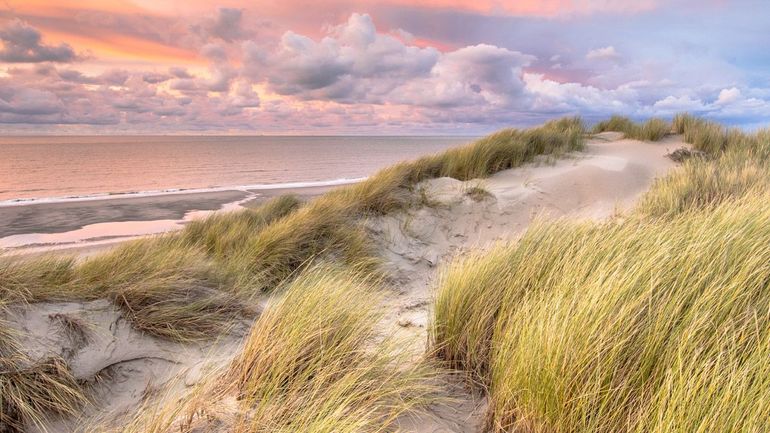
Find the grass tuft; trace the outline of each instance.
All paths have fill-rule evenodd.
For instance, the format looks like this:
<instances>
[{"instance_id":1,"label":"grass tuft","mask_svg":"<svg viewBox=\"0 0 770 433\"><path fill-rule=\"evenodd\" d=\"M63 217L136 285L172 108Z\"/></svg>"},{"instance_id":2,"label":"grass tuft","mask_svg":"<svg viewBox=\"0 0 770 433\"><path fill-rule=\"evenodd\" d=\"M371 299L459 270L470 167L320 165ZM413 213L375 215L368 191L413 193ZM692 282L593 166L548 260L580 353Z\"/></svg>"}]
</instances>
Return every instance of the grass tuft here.
<instances>
[{"instance_id":1,"label":"grass tuft","mask_svg":"<svg viewBox=\"0 0 770 433\"><path fill-rule=\"evenodd\" d=\"M476 185L466 189L463 193L476 202L480 202L495 196L481 185Z\"/></svg>"},{"instance_id":2,"label":"grass tuft","mask_svg":"<svg viewBox=\"0 0 770 433\"><path fill-rule=\"evenodd\" d=\"M694 117L688 114L679 114L674 117L673 123L675 132L679 134L683 134L685 141L693 145L695 149L711 154L715 154L725 149L728 144L728 133L727 129L720 125L706 120Z\"/></svg>"},{"instance_id":3,"label":"grass tuft","mask_svg":"<svg viewBox=\"0 0 770 433\"><path fill-rule=\"evenodd\" d=\"M201 339L219 335L225 325L248 311L239 300L221 289L228 277L214 268L201 249L190 245L181 237L170 236L141 240L128 243L111 252L88 260L79 267L77 277L72 284L77 292L88 292L93 297L107 297L120 307L136 328L156 336L180 340Z\"/></svg>"},{"instance_id":4,"label":"grass tuft","mask_svg":"<svg viewBox=\"0 0 770 433\"><path fill-rule=\"evenodd\" d=\"M770 133L762 130L752 136L734 132L728 135L729 139L725 148L710 156L687 159L682 166L666 177L656 180L652 187L642 198L639 205L639 212L645 217L659 217L676 215L689 210L711 208L725 201L770 190ZM686 125L692 121L679 120Z\"/></svg>"},{"instance_id":5,"label":"grass tuft","mask_svg":"<svg viewBox=\"0 0 770 433\"><path fill-rule=\"evenodd\" d=\"M204 219L193 221L186 226L181 235L191 244L203 246L206 253L222 260L230 258L246 244L248 240L269 224L297 210L301 204L300 199L293 195L283 195L266 201L257 208L225 213L216 213Z\"/></svg>"},{"instance_id":6,"label":"grass tuft","mask_svg":"<svg viewBox=\"0 0 770 433\"><path fill-rule=\"evenodd\" d=\"M74 275L74 259L70 257L63 257L45 256L31 260L9 257L0 259L0 301L25 303L46 299L56 298L61 291L63 286L70 282Z\"/></svg>"},{"instance_id":7,"label":"grass tuft","mask_svg":"<svg viewBox=\"0 0 770 433\"><path fill-rule=\"evenodd\" d=\"M622 132L626 138L631 139L649 141L659 141L672 131L672 126L667 122L661 119L656 118L652 118L642 124L638 124L626 117L614 115L608 120L598 123L593 129L593 133L598 133L610 131L615 132Z\"/></svg>"},{"instance_id":8,"label":"grass tuft","mask_svg":"<svg viewBox=\"0 0 770 433\"><path fill-rule=\"evenodd\" d=\"M65 361L58 357L54 357L35 363L31 363L20 355L15 358L0 358L0 431L13 433L26 431L27 427L36 426L41 427L47 414L76 416L78 409L88 402L79 385L71 373Z\"/></svg>"}]
</instances>

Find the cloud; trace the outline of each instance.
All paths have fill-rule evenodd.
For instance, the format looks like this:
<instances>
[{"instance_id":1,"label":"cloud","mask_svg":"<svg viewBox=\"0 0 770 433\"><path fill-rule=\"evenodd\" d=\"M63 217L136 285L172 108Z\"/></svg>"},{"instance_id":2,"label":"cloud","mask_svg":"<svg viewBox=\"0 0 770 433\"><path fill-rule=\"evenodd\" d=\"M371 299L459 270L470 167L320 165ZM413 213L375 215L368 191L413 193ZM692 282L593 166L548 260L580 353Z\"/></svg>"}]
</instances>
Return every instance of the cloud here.
<instances>
[{"instance_id":1,"label":"cloud","mask_svg":"<svg viewBox=\"0 0 770 433\"><path fill-rule=\"evenodd\" d=\"M770 117L770 92L763 89L762 58L750 55L751 69L740 65L748 53L724 48L732 45L696 32L687 22L662 34L648 34L649 20L661 15L624 15L620 21L615 13L560 13L561 17L535 18L495 9L495 13L474 13L453 0L440 0L447 8L437 12L432 3L405 19L395 19L393 13L412 9L399 3L398 7L369 4L371 14L347 13L345 4L319 16L315 5L303 4L297 19L269 14L275 9L245 10L237 1L226 3L234 8L209 9L209 19L192 13L182 16L77 11L76 17L52 16L35 22L29 13L0 31L6 55L9 39L17 46L34 46L23 55L38 59L34 65L8 65L0 75L0 123L91 125L101 130L186 131L208 130L313 131L319 129L356 132L486 132L502 126L532 124L566 114L579 114L591 121L616 113L639 118L689 111L732 123L757 122ZM83 36L70 40L79 44L104 36L103 47L121 54L94 61L72 57L83 62L67 66L40 60L56 48L26 22L38 28ZM606 0L577 3L598 12ZM181 48L188 56L166 56L166 48ZM149 54L122 62L120 56L128 52ZM591 32L597 28L605 29L599 45ZM643 45L627 39L648 36ZM755 30L740 37L755 41ZM562 0L533 6L545 8ZM689 0L676 0L675 10ZM343 21L324 21L345 15Z\"/></svg>"},{"instance_id":2,"label":"cloud","mask_svg":"<svg viewBox=\"0 0 770 433\"><path fill-rule=\"evenodd\" d=\"M217 63L227 62L227 54L225 49L221 44L210 43L203 46L200 51L202 56L213 62L219 62Z\"/></svg>"},{"instance_id":3,"label":"cloud","mask_svg":"<svg viewBox=\"0 0 770 433\"><path fill-rule=\"evenodd\" d=\"M657 110L658 113L665 114L671 114L679 112L697 112L704 111L706 108L703 102L699 99L694 99L689 95L676 96L670 95L665 98L655 102L652 107L652 108Z\"/></svg>"},{"instance_id":4,"label":"cloud","mask_svg":"<svg viewBox=\"0 0 770 433\"><path fill-rule=\"evenodd\" d=\"M12 21L0 30L0 39L3 43L3 47L0 51L0 61L11 63L23 63L56 62L65 63L74 61L78 58L71 46L67 44L63 44L56 46L51 46L42 44L42 36L40 32L23 21L17 19Z\"/></svg>"},{"instance_id":5,"label":"cloud","mask_svg":"<svg viewBox=\"0 0 770 433\"><path fill-rule=\"evenodd\" d=\"M183 79L189 79L194 77L184 68L182 67L171 67L169 70L169 74L176 78Z\"/></svg>"},{"instance_id":6,"label":"cloud","mask_svg":"<svg viewBox=\"0 0 770 433\"><path fill-rule=\"evenodd\" d=\"M238 41L246 38L246 33L242 27L243 9L220 7L217 11L216 17L207 20L199 27L193 25L193 29L198 31L207 39L212 37L221 39L226 42Z\"/></svg>"},{"instance_id":7,"label":"cloud","mask_svg":"<svg viewBox=\"0 0 770 433\"><path fill-rule=\"evenodd\" d=\"M170 75L153 72L148 72L143 75L143 80L148 83L153 84L158 84L167 81L171 79Z\"/></svg>"},{"instance_id":8,"label":"cloud","mask_svg":"<svg viewBox=\"0 0 770 433\"><path fill-rule=\"evenodd\" d=\"M733 103L737 101L741 98L741 92L737 87L733 87L729 89L724 89L720 91L718 98L716 102L717 105L727 105Z\"/></svg>"},{"instance_id":9,"label":"cloud","mask_svg":"<svg viewBox=\"0 0 770 433\"><path fill-rule=\"evenodd\" d=\"M253 43L244 45L245 73L255 80L266 79L271 89L280 95L295 95L304 99L357 100L361 98L374 102L398 85L412 78L429 74L439 57L439 52L432 48L422 48L407 45L392 35L378 33L370 16L365 14L352 14L345 24L331 28L327 35L318 41L304 35L289 31L282 36L279 45L272 51Z\"/></svg>"},{"instance_id":10,"label":"cloud","mask_svg":"<svg viewBox=\"0 0 770 433\"><path fill-rule=\"evenodd\" d=\"M458 50L443 54L432 69L428 77L410 82L398 90L398 102L433 107L471 107L477 112L504 107L519 108L523 106L527 97L522 79L522 69L533 61L534 57L491 45L482 44L462 48Z\"/></svg>"},{"instance_id":11,"label":"cloud","mask_svg":"<svg viewBox=\"0 0 770 433\"><path fill-rule=\"evenodd\" d=\"M63 109L62 103L56 95L52 92L29 88L22 88L10 92L8 95L0 95L0 112L13 114L34 116L58 113Z\"/></svg>"},{"instance_id":12,"label":"cloud","mask_svg":"<svg viewBox=\"0 0 770 433\"><path fill-rule=\"evenodd\" d=\"M589 51L586 55L586 60L596 60L615 61L620 59L620 56L617 52L614 46L606 46L608 47L599 48Z\"/></svg>"}]
</instances>

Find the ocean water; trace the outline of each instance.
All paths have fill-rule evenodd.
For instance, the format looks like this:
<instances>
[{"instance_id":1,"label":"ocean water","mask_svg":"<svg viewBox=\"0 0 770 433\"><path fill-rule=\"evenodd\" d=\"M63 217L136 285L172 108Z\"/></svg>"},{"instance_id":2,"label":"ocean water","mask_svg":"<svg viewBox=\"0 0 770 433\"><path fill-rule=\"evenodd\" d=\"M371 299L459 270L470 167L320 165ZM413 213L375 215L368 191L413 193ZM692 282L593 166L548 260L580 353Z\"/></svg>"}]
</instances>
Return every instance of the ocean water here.
<instances>
[{"instance_id":1,"label":"ocean water","mask_svg":"<svg viewBox=\"0 0 770 433\"><path fill-rule=\"evenodd\" d=\"M296 186L333 184L369 176L379 169L399 161L437 152L473 140L468 137L457 137L299 136L35 136L31 137L0 137L0 204L17 204L29 202L95 198L111 195L142 195L181 190L213 190L234 187L267 188L292 184Z\"/></svg>"}]
</instances>

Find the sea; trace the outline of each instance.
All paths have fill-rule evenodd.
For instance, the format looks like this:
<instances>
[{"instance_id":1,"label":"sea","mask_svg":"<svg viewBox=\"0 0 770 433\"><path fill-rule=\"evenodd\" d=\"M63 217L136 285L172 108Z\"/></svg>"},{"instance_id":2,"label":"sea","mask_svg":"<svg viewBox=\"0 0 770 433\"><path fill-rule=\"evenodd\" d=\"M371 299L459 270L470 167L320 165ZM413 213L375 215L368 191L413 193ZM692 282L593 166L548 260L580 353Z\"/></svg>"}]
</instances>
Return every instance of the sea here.
<instances>
[{"instance_id":1,"label":"sea","mask_svg":"<svg viewBox=\"0 0 770 433\"><path fill-rule=\"evenodd\" d=\"M141 196L179 192L213 191L227 189L250 189L331 185L358 180L396 162L434 153L471 141L472 137L423 136L67 136L0 136L0 205L22 205L27 203L98 199L110 196Z\"/></svg>"}]
</instances>

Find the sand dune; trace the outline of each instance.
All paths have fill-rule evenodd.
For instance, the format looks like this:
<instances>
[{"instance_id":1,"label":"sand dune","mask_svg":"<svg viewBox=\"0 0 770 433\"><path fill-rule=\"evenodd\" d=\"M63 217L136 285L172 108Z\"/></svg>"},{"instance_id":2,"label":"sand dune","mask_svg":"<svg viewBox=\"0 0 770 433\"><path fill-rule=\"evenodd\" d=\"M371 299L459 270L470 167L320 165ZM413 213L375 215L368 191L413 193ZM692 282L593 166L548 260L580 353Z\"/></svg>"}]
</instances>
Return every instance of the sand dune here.
<instances>
[{"instance_id":1,"label":"sand dune","mask_svg":"<svg viewBox=\"0 0 770 433\"><path fill-rule=\"evenodd\" d=\"M643 191L675 164L664 155L684 144L675 135L655 144L621 139L618 134L604 133L589 141L584 152L570 154L556 160L543 159L520 168L500 172L487 179L463 182L449 178L434 179L420 183L416 189L424 199L424 206L366 221L366 226L377 244L392 277L390 284L392 291L387 301L388 313L382 324L383 334L395 333L413 346L415 355L420 357L425 347L433 281L440 264L471 248L484 248L494 242L519 236L534 219L567 217L598 219L610 217L630 207ZM119 310L107 302L96 301L85 303L44 303L14 307L10 318L24 337L22 342L35 359L48 353L61 355L68 359L77 378L91 382L98 404L84 415L89 418L129 412L146 397L171 378L181 378L177 386L192 385L207 363L223 364L234 356L247 324L215 343L201 344L170 343L144 335L132 329ZM400 421L403 430L418 432L472 432L476 429L484 402L475 400L458 384L449 385L447 391L457 402L434 409L432 416L412 417ZM86 334L81 336L66 335L57 320L61 313L85 323ZM51 420L51 432L71 431L72 420Z\"/></svg>"},{"instance_id":2,"label":"sand dune","mask_svg":"<svg viewBox=\"0 0 770 433\"><path fill-rule=\"evenodd\" d=\"M516 169L500 172L485 180L462 182L447 177L428 181L422 185L436 204L413 212L385 217L370 224L378 239L396 280L390 307L389 328L416 343L415 353L422 353L426 342L433 280L436 276L437 265L469 249L484 248L494 242L518 237L534 219L569 217L573 219L604 219L631 207L639 196L648 189L654 179L663 175L675 165L665 154L684 145L678 136L655 143L625 140L617 133L605 133L587 143L585 151L554 161L543 161ZM484 412L484 401L477 401L460 386L450 384L448 391L456 404L435 408L433 415L402 420L401 427L406 431L422 433L447 432L476 432ZM466 194L470 189L480 185L492 194L478 201Z\"/></svg>"}]
</instances>

